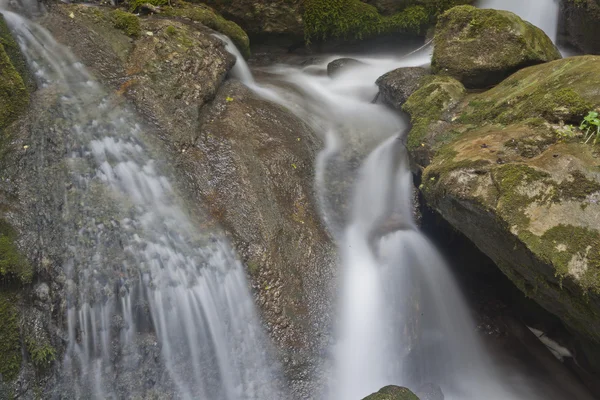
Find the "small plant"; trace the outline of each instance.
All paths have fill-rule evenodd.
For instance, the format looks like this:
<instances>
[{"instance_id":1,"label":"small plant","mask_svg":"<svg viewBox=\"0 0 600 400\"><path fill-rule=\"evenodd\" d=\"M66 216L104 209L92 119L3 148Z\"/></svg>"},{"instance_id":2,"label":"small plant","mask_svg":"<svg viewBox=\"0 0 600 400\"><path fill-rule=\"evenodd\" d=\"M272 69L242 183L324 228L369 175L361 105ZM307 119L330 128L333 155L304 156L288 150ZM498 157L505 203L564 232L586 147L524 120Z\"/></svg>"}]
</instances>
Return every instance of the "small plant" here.
<instances>
[{"instance_id":1,"label":"small plant","mask_svg":"<svg viewBox=\"0 0 600 400\"><path fill-rule=\"evenodd\" d=\"M556 129L557 136L561 139L568 139L572 138L577 135L576 128L572 125L568 124L566 125L562 125L562 123L560 127Z\"/></svg>"},{"instance_id":2,"label":"small plant","mask_svg":"<svg viewBox=\"0 0 600 400\"><path fill-rule=\"evenodd\" d=\"M593 143L595 145L600 137L600 120L598 112L594 111L590 111L586 117L585 116L579 128L579 129L584 132L584 143L588 143L591 138L595 136Z\"/></svg>"}]
</instances>

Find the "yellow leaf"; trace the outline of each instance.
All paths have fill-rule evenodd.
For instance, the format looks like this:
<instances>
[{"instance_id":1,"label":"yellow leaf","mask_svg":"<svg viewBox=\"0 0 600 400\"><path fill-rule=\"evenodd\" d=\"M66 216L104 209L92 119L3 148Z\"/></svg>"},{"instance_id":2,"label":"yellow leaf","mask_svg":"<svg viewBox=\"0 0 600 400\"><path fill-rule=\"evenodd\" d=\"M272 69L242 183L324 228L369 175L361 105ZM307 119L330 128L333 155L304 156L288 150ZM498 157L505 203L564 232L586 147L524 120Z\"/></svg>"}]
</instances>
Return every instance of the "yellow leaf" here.
<instances>
[{"instance_id":1,"label":"yellow leaf","mask_svg":"<svg viewBox=\"0 0 600 400\"><path fill-rule=\"evenodd\" d=\"M73 17L75 17L73 12L72 11L69 15L70 18L73 19L75 18Z\"/></svg>"},{"instance_id":2,"label":"yellow leaf","mask_svg":"<svg viewBox=\"0 0 600 400\"><path fill-rule=\"evenodd\" d=\"M226 102L232 102L234 99L231 97L227 96L226 98Z\"/></svg>"},{"instance_id":3,"label":"yellow leaf","mask_svg":"<svg viewBox=\"0 0 600 400\"><path fill-rule=\"evenodd\" d=\"M295 164L291 164L291 166L295 169L297 169L297 166Z\"/></svg>"}]
</instances>

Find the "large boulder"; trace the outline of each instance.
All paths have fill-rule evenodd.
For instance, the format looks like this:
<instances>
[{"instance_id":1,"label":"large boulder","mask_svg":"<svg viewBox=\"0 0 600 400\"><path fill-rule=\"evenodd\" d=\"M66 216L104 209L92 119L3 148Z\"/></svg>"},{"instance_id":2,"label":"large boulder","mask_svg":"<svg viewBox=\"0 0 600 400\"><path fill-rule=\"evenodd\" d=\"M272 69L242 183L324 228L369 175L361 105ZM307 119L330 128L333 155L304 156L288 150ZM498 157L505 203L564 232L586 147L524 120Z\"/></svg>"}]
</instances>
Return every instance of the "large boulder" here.
<instances>
[{"instance_id":1,"label":"large boulder","mask_svg":"<svg viewBox=\"0 0 600 400\"><path fill-rule=\"evenodd\" d=\"M312 357L326 337L318 333L326 331L323 325L328 323L329 303L326 299L334 264L334 245L321 225L313 199L313 164L320 144L310 129L282 107L259 98L237 81L224 81L234 60L211 30L200 24L173 18L139 18L141 35L129 38L124 31L114 28L106 9L72 5L55 5L43 23L59 41L69 46L82 61L119 98L133 106L143 118L152 133L163 139L168 155L176 164L176 172L193 212L194 207L205 208L212 218L202 229L208 232L222 229L231 240L237 254L245 265L264 321L282 356L289 377L299 386L309 377Z\"/></svg>"},{"instance_id":2,"label":"large boulder","mask_svg":"<svg viewBox=\"0 0 600 400\"><path fill-rule=\"evenodd\" d=\"M213 7L226 17L236 22L251 35L286 35L299 38L303 38L302 1L298 0L281 0L261 1L239 0L209 0L205 2Z\"/></svg>"},{"instance_id":3,"label":"large boulder","mask_svg":"<svg viewBox=\"0 0 600 400\"><path fill-rule=\"evenodd\" d=\"M481 10L471 6L460 6L451 9L440 17L436 29L432 62L432 69L436 73L452 76L460 81L468 88L484 88L498 83L521 68L562 58L559 51L542 30L523 20L511 12L488 9Z\"/></svg>"},{"instance_id":4,"label":"large boulder","mask_svg":"<svg viewBox=\"0 0 600 400\"><path fill-rule=\"evenodd\" d=\"M600 41L597 39L600 38L600 1L596 0L564 0L562 3L562 15L564 22L564 27L567 39L570 43L584 52L592 54L600 54Z\"/></svg>"},{"instance_id":5,"label":"large boulder","mask_svg":"<svg viewBox=\"0 0 600 400\"><path fill-rule=\"evenodd\" d=\"M410 96L421 86L423 77L430 74L428 69L420 67L403 67L391 71L378 78L376 82L379 88L379 95L382 102L400 111L403 105Z\"/></svg>"},{"instance_id":6,"label":"large boulder","mask_svg":"<svg viewBox=\"0 0 600 400\"><path fill-rule=\"evenodd\" d=\"M581 134L571 134L560 125L564 122L578 125L587 112L600 108L600 57L584 56L565 59L523 69L489 91L467 96L452 110L428 125L427 136L421 128L409 134L420 144L410 148L414 163L423 169L421 189L428 203L456 228L472 240L523 292L562 320L579 340L582 349L577 355L581 365L595 364L596 372L600 371L598 359L594 354L600 347L600 164L597 146L590 143L584 144Z\"/></svg>"},{"instance_id":7,"label":"large boulder","mask_svg":"<svg viewBox=\"0 0 600 400\"><path fill-rule=\"evenodd\" d=\"M363 400L419 400L419 398L412 392L408 389L404 387L389 385L381 389L377 392L370 395L364 398Z\"/></svg>"}]
</instances>

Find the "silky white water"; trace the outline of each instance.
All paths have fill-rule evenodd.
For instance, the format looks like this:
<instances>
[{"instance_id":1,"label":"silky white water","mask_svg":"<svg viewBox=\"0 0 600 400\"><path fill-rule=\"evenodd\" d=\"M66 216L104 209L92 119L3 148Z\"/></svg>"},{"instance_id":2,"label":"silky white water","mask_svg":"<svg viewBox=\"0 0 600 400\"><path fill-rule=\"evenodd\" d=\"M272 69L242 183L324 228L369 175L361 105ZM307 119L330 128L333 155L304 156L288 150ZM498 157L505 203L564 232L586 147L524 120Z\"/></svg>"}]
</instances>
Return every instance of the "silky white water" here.
<instances>
[{"instance_id":1,"label":"silky white water","mask_svg":"<svg viewBox=\"0 0 600 400\"><path fill-rule=\"evenodd\" d=\"M277 363L270 359L269 350L248 287L243 268L226 241L209 232L200 232L195 228L159 162L155 160L137 116L117 96L106 93L69 51L57 43L45 29L15 13L2 11L38 82L39 92L47 98L57 124L43 133L49 137L59 130L66 132L66 162L71 174L64 211L67 251L64 268L67 308L66 353L59 374L62 385L57 385L55 397L87 399L146 398L163 394L169 398L229 400L280 399Z\"/></svg>"},{"instance_id":2,"label":"silky white water","mask_svg":"<svg viewBox=\"0 0 600 400\"><path fill-rule=\"evenodd\" d=\"M558 29L559 9L560 5L558 0L480 0L477 4L480 8L487 8L510 11L543 30L554 42L556 42Z\"/></svg>"},{"instance_id":3,"label":"silky white water","mask_svg":"<svg viewBox=\"0 0 600 400\"><path fill-rule=\"evenodd\" d=\"M517 376L499 372L480 342L473 320L446 264L436 250L415 226L412 215L412 180L404 140L409 125L399 114L373 101L378 91L374 82L379 76L397 67L429 64L431 48L426 48L404 57L354 57L365 64L347 68L333 79L324 74L327 63L339 56L332 56L306 68L280 64L264 70L271 76L262 84L256 83L243 59L230 47L238 59L234 74L258 93L287 107L309 123L324 139L326 145L317 160L316 183L322 214L338 241L341 257L341 274L337 338L333 346L334 365L328 385L321 397L333 400L359 399L389 384L405 385L417 391L424 384L439 386L448 400L502 400L539 398L529 384ZM378 228L391 220L400 230L377 237Z\"/></svg>"}]
</instances>

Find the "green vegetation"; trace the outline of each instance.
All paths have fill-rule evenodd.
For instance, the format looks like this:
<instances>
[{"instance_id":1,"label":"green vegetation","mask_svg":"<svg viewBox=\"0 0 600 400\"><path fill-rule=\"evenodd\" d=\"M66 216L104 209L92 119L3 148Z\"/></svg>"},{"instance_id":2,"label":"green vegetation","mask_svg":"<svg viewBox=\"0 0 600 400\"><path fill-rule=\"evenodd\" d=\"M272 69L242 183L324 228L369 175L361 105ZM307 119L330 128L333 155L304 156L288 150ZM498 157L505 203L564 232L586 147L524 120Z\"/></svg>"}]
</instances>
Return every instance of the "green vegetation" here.
<instances>
[{"instance_id":1,"label":"green vegetation","mask_svg":"<svg viewBox=\"0 0 600 400\"><path fill-rule=\"evenodd\" d=\"M19 315L17 307L18 297L14 291L3 288L0 291L0 353L2 356L2 362L0 362L0 374L3 380L8 381L13 380L18 375L22 361L19 322Z\"/></svg>"},{"instance_id":2,"label":"green vegetation","mask_svg":"<svg viewBox=\"0 0 600 400\"><path fill-rule=\"evenodd\" d=\"M33 91L35 88L35 81L28 68L26 60L20 50L19 46L12 36L8 27L1 14L0 15L0 44L2 45L12 64L23 80L26 87L29 91Z\"/></svg>"},{"instance_id":3,"label":"green vegetation","mask_svg":"<svg viewBox=\"0 0 600 400\"><path fill-rule=\"evenodd\" d=\"M31 337L27 337L25 341L26 346L32 362L38 368L44 368L48 366L55 360L56 356L56 351L53 346L46 342L45 341L41 343Z\"/></svg>"},{"instance_id":4,"label":"green vegetation","mask_svg":"<svg viewBox=\"0 0 600 400\"><path fill-rule=\"evenodd\" d=\"M423 29L430 21L430 16L424 6L411 6L391 16L381 16L374 6L364 3L359 0L306 0L304 4L305 8L303 16L304 23L305 39L309 43L313 40L323 40L331 38L356 39L361 39L383 33L399 32L422 33Z\"/></svg>"},{"instance_id":5,"label":"green vegetation","mask_svg":"<svg viewBox=\"0 0 600 400\"><path fill-rule=\"evenodd\" d=\"M5 221L0 218L0 278L7 280L17 280L22 283L30 283L33 276L33 269L24 256L19 251L16 244L17 232Z\"/></svg>"},{"instance_id":6,"label":"green vegetation","mask_svg":"<svg viewBox=\"0 0 600 400\"><path fill-rule=\"evenodd\" d=\"M4 46L0 43L0 130L4 128L17 119L20 114L27 106L29 102L29 93L21 76L13 65L5 50Z\"/></svg>"},{"instance_id":7,"label":"green vegetation","mask_svg":"<svg viewBox=\"0 0 600 400\"><path fill-rule=\"evenodd\" d=\"M138 11L141 6L145 4L148 4L154 6L164 6L170 3L169 2L168 0L128 0L129 7L129 11L132 12Z\"/></svg>"},{"instance_id":8,"label":"green vegetation","mask_svg":"<svg viewBox=\"0 0 600 400\"><path fill-rule=\"evenodd\" d=\"M123 31L127 35L135 38L140 36L141 32L141 27L139 19L137 16L131 13L120 10L115 10L111 12L111 16L113 23L114 27Z\"/></svg>"},{"instance_id":9,"label":"green vegetation","mask_svg":"<svg viewBox=\"0 0 600 400\"><path fill-rule=\"evenodd\" d=\"M579 129L585 132L585 143L588 143L590 139L594 136L593 144L596 144L598 139L600 138L600 120L598 117L598 112L594 111L590 111L584 119L580 125Z\"/></svg>"},{"instance_id":10,"label":"green vegetation","mask_svg":"<svg viewBox=\"0 0 600 400\"><path fill-rule=\"evenodd\" d=\"M427 76L421 77L420 88L409 97L401 109L410 114L411 120L413 126L408 136L407 148L411 151L421 147L427 135L430 131L430 125L435 122L441 119L444 113L455 107L465 94L465 89L463 85L453 78L446 76Z\"/></svg>"},{"instance_id":11,"label":"green vegetation","mask_svg":"<svg viewBox=\"0 0 600 400\"><path fill-rule=\"evenodd\" d=\"M202 4L191 4L183 2L172 2L173 7L165 7L162 15L187 18L193 21L199 22L208 27L229 37L244 57L247 58L250 56L250 44L248 36L244 30L234 22L227 20L213 11L212 9Z\"/></svg>"}]
</instances>

